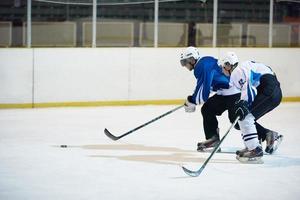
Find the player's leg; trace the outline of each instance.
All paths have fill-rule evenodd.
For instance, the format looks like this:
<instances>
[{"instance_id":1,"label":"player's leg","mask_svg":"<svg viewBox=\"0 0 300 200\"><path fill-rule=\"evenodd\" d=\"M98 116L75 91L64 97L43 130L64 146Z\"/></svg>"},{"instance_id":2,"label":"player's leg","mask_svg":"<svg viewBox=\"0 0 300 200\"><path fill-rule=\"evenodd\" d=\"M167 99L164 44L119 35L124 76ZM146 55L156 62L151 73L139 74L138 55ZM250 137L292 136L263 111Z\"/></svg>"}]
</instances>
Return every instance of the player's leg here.
<instances>
[{"instance_id":1,"label":"player's leg","mask_svg":"<svg viewBox=\"0 0 300 200\"><path fill-rule=\"evenodd\" d=\"M264 75L261 79L261 83L259 87L257 89L258 93L251 107L252 107L252 111L251 112L255 118L255 120L257 120L267 113L271 111L279 105L281 101L282 97L282 92L280 88L280 85L275 76L271 75ZM260 125L261 124L256 123L257 130L260 134L259 133L259 137L263 142L265 139L266 143L266 147L265 151L270 154L274 152L278 147L278 146L281 142L283 136L274 131L267 129Z\"/></svg>"},{"instance_id":2,"label":"player's leg","mask_svg":"<svg viewBox=\"0 0 300 200\"><path fill-rule=\"evenodd\" d=\"M206 141L200 142L197 145L197 150L199 151L203 151L207 149L208 148L212 148L217 145L220 140L219 138L219 134L218 121L216 116L220 116L227 108L223 96L219 95L216 94L208 99L203 105L201 109L201 111L203 118L203 124Z\"/></svg>"},{"instance_id":3,"label":"player's leg","mask_svg":"<svg viewBox=\"0 0 300 200\"><path fill-rule=\"evenodd\" d=\"M246 148L241 151L238 152L236 158L241 162L249 162L262 163L261 157L263 156L263 151L258 139L258 137L255 125L255 119L254 117L250 112L245 118L244 120L238 122L242 133L242 138L244 142Z\"/></svg>"},{"instance_id":4,"label":"player's leg","mask_svg":"<svg viewBox=\"0 0 300 200\"><path fill-rule=\"evenodd\" d=\"M275 108L280 104L282 97L282 92L280 87L280 83L277 80L275 76L268 74L263 76L262 76L260 80L260 84L257 88L257 95L254 100L251 106L251 112L255 118L255 120L257 120L267 113L269 112Z\"/></svg>"},{"instance_id":5,"label":"player's leg","mask_svg":"<svg viewBox=\"0 0 300 200\"><path fill-rule=\"evenodd\" d=\"M235 102L237 102L240 98L240 93L234 95L226 96L225 101L226 99L226 105L228 109L228 117L231 123L233 123L235 119L235 112L234 108L235 106ZM264 141L266 137L267 132L271 131L265 128L261 125L259 123L255 122L257 133L258 135L258 139ZM238 122L235 127L238 130L240 130Z\"/></svg>"},{"instance_id":6,"label":"player's leg","mask_svg":"<svg viewBox=\"0 0 300 200\"><path fill-rule=\"evenodd\" d=\"M226 105L226 107L228 111L228 117L231 123L233 123L235 120L236 116L234 108L235 108L235 101L236 103L239 99L240 101L240 93L237 94L226 96L224 98ZM238 130L240 130L238 122L235 127Z\"/></svg>"},{"instance_id":7,"label":"player's leg","mask_svg":"<svg viewBox=\"0 0 300 200\"><path fill-rule=\"evenodd\" d=\"M230 120L231 124L234 121L236 116L234 108L235 106L235 102L237 102L240 98L240 94L236 94L234 95L226 96L226 103L228 110L228 116ZM259 141L261 137L266 135L266 133L270 130L266 129L256 122L255 123L256 129ZM245 149L239 150L235 153L238 155L239 153L247 151L247 148L243 148ZM237 123L235 127L238 130L240 130L239 124Z\"/></svg>"}]
</instances>

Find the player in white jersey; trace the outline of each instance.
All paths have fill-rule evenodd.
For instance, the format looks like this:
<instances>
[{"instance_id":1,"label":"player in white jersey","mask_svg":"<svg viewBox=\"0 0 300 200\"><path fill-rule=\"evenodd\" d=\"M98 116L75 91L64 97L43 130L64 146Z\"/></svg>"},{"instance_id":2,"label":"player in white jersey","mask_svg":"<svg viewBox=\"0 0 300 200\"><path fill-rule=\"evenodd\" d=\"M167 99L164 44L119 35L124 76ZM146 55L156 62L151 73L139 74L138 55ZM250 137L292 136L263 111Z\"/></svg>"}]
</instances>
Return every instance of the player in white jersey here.
<instances>
[{"instance_id":1,"label":"player in white jersey","mask_svg":"<svg viewBox=\"0 0 300 200\"><path fill-rule=\"evenodd\" d=\"M280 104L282 98L282 94L280 84L271 68L263 64L252 61L247 61L239 63L236 54L233 52L228 52L223 60L223 73L230 77L230 86L239 89L241 92L241 98L235 105L235 110L236 116L240 119L238 122L242 133L242 137L246 148L237 152L237 159L242 162L256 161L260 161L260 159L263 155L263 150L258 138L256 126L255 125L256 121L264 115L272 110ZM277 149L279 143L281 142L282 136L273 131L266 129L267 131L265 138L267 142L267 145L265 151L268 153L273 153L273 151Z\"/></svg>"}]
</instances>

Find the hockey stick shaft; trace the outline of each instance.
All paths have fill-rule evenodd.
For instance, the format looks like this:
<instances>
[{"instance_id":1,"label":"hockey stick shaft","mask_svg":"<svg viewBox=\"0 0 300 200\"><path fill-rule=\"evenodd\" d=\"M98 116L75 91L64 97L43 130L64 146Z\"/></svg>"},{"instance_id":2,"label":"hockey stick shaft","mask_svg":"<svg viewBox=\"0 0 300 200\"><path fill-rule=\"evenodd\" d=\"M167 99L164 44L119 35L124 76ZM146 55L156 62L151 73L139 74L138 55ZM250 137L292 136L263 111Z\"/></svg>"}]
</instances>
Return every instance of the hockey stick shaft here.
<instances>
[{"instance_id":1,"label":"hockey stick shaft","mask_svg":"<svg viewBox=\"0 0 300 200\"><path fill-rule=\"evenodd\" d=\"M182 166L182 167L186 174L191 175L189 176L195 177L199 176L206 166L207 164L215 153L216 153L222 143L231 130L235 125L238 122L239 118L238 116L233 123L231 125L218 144L213 150L210 155L205 161L199 170L195 171L192 171Z\"/></svg>"},{"instance_id":2,"label":"hockey stick shaft","mask_svg":"<svg viewBox=\"0 0 300 200\"><path fill-rule=\"evenodd\" d=\"M109 132L105 127L104 132L110 139L114 140L118 140L126 136L127 135L136 131L154 122L172 113L185 106L183 105L185 104L183 104L157 117L137 127L119 136L116 136Z\"/></svg>"}]
</instances>

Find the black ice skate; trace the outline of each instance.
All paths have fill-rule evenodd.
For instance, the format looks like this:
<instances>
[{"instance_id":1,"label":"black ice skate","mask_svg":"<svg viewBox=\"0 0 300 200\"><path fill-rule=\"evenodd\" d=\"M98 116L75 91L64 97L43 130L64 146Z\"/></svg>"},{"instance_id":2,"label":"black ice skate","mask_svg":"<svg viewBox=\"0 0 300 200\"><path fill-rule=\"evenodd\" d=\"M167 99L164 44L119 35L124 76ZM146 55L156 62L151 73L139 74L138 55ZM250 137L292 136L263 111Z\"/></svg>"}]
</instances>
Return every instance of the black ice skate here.
<instances>
[{"instance_id":1,"label":"black ice skate","mask_svg":"<svg viewBox=\"0 0 300 200\"><path fill-rule=\"evenodd\" d=\"M278 148L281 142L282 142L283 136L278 134L278 133L273 131L269 131L266 135L266 147L265 152L271 154L275 152Z\"/></svg>"},{"instance_id":2,"label":"black ice skate","mask_svg":"<svg viewBox=\"0 0 300 200\"><path fill-rule=\"evenodd\" d=\"M263 156L263 150L261 146L257 146L256 148L252 150L244 149L236 153L240 153L236 156L236 159L240 161L241 163L258 164L262 164L263 162L262 158Z\"/></svg>"},{"instance_id":3,"label":"black ice skate","mask_svg":"<svg viewBox=\"0 0 300 200\"><path fill-rule=\"evenodd\" d=\"M213 137L205 141L201 142L200 141L197 145L197 151L200 152L207 152L211 151L217 146L220 141L220 140L218 136L213 136ZM219 149L218 152L222 150L220 149Z\"/></svg>"}]
</instances>

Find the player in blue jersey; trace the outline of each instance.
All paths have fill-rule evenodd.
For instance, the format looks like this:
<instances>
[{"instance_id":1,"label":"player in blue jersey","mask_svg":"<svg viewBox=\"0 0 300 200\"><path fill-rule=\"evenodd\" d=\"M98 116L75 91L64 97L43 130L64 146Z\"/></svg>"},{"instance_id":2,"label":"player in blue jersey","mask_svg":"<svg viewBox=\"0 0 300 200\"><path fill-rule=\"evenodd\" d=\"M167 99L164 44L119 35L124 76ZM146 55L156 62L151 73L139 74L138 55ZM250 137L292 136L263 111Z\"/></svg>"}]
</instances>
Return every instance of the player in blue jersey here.
<instances>
[{"instance_id":1,"label":"player in blue jersey","mask_svg":"<svg viewBox=\"0 0 300 200\"><path fill-rule=\"evenodd\" d=\"M182 66L186 67L190 71L194 70L194 75L197 80L197 84L195 88L194 93L188 97L185 103L185 108L186 112L194 112L196 108L196 105L203 104L201 111L203 118L203 124L206 140L197 144L197 151L205 151L210 150L216 146L220 140L219 137L219 131L217 117L215 116L220 116L224 111L228 110L228 116L230 121L233 122L235 119L234 106L234 102L240 99L240 92L237 88L229 87L229 77L225 76L222 72L222 68L218 65L218 61L216 58L209 56L205 56L201 57L198 51L195 47L189 47L182 52L180 60ZM217 93L213 95L214 96L209 97L212 90Z\"/></svg>"},{"instance_id":2,"label":"player in blue jersey","mask_svg":"<svg viewBox=\"0 0 300 200\"><path fill-rule=\"evenodd\" d=\"M272 69L264 64L252 61L247 61L239 63L237 55L233 52L227 52L227 53L223 60L223 73L230 77L230 87L238 88L241 92L241 99L235 103L235 110L236 117L240 117L238 122L242 133L242 137L246 148L237 152L237 159L242 162L262 162L261 158L263 155L263 150L258 138L257 129L255 125L256 121L264 115L272 110L280 104L282 97L282 92L278 81ZM267 141L265 152L270 153L276 150L283 137L276 132L264 128L265 135L262 139Z\"/></svg>"}]
</instances>

